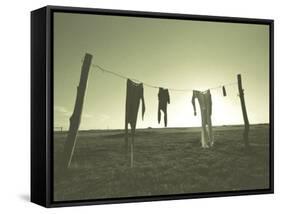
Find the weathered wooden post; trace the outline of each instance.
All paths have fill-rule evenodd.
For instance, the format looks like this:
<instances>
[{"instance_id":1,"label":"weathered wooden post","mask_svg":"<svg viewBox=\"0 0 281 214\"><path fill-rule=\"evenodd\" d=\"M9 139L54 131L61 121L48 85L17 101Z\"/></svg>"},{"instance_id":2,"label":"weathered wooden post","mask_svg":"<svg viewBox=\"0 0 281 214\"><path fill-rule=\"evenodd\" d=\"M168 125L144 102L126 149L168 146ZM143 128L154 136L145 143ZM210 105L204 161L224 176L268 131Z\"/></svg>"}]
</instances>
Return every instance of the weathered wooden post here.
<instances>
[{"instance_id":1,"label":"weathered wooden post","mask_svg":"<svg viewBox=\"0 0 281 214\"><path fill-rule=\"evenodd\" d=\"M239 94L241 105L243 115L244 123L244 134L243 134L245 146L247 147L249 146L249 142L248 138L249 132L250 131L248 118L247 113L245 102L244 95L244 90L242 86L241 74L239 74L237 75L238 85Z\"/></svg>"},{"instance_id":2,"label":"weathered wooden post","mask_svg":"<svg viewBox=\"0 0 281 214\"><path fill-rule=\"evenodd\" d=\"M130 165L132 169L134 165L134 133L132 137L131 148L131 156Z\"/></svg>"},{"instance_id":3,"label":"weathered wooden post","mask_svg":"<svg viewBox=\"0 0 281 214\"><path fill-rule=\"evenodd\" d=\"M76 97L74 109L73 113L70 118L70 124L69 129L64 148L64 163L65 167L69 167L70 166L75 147L77 134L79 127L81 119L83 107L84 100L87 86L88 76L93 56L90 54L86 53L84 59L83 64L81 70L80 80L79 84L77 88L77 92Z\"/></svg>"}]
</instances>

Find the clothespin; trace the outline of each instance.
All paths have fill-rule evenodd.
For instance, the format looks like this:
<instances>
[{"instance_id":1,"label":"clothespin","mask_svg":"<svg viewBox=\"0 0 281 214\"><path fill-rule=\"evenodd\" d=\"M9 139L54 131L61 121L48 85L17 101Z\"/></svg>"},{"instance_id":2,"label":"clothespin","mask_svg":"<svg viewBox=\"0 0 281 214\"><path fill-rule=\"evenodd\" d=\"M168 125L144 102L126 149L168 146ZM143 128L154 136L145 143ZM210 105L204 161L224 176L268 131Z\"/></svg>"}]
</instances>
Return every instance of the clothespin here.
<instances>
[{"instance_id":1,"label":"clothespin","mask_svg":"<svg viewBox=\"0 0 281 214\"><path fill-rule=\"evenodd\" d=\"M225 86L222 86L223 96L227 96Z\"/></svg>"}]
</instances>

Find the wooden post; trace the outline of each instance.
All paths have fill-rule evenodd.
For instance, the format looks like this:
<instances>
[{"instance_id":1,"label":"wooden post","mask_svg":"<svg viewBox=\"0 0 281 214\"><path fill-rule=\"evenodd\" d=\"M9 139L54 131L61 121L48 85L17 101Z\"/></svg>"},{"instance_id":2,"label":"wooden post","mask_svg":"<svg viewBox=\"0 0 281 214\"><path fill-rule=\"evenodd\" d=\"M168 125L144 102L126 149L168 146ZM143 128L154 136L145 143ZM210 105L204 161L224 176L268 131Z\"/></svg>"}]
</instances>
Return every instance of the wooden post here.
<instances>
[{"instance_id":1,"label":"wooden post","mask_svg":"<svg viewBox=\"0 0 281 214\"><path fill-rule=\"evenodd\" d=\"M64 148L64 163L65 167L69 167L70 166L75 147L77 134L79 127L81 119L83 107L84 100L87 86L88 76L93 56L90 54L86 53L84 59L83 64L81 70L80 80L79 84L77 88L77 92L76 97L74 109L73 113L70 118L70 124L69 129Z\"/></svg>"},{"instance_id":2,"label":"wooden post","mask_svg":"<svg viewBox=\"0 0 281 214\"><path fill-rule=\"evenodd\" d=\"M131 164L130 165L132 169L134 164L133 162L134 162L133 152L134 154L133 148L134 150L133 146L134 146L132 142L131 145L131 158L130 162Z\"/></svg>"},{"instance_id":3,"label":"wooden post","mask_svg":"<svg viewBox=\"0 0 281 214\"><path fill-rule=\"evenodd\" d=\"M130 165L132 169L134 166L134 139L135 131L132 135L132 138L130 150L131 156L130 161Z\"/></svg>"},{"instance_id":4,"label":"wooden post","mask_svg":"<svg viewBox=\"0 0 281 214\"><path fill-rule=\"evenodd\" d=\"M249 145L248 137L250 129L249 127L249 123L247 113L244 97L244 90L242 86L241 74L239 74L237 75L238 85L239 94L241 105L243 115L244 123L244 134L243 134L245 146L248 147Z\"/></svg>"}]
</instances>

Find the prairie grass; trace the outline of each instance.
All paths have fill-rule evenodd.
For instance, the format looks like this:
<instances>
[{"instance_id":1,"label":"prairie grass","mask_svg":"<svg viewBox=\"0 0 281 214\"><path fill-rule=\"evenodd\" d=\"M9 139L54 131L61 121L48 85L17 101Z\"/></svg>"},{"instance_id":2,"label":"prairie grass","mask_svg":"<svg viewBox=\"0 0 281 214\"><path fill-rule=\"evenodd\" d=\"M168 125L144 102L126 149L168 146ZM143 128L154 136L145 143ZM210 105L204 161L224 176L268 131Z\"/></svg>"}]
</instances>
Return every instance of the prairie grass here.
<instances>
[{"instance_id":1,"label":"prairie grass","mask_svg":"<svg viewBox=\"0 0 281 214\"><path fill-rule=\"evenodd\" d=\"M269 125L252 125L249 138L251 147L247 151L244 147L242 136L243 126L223 126L214 128L215 136L215 147L203 150L200 146L200 128L194 128L137 129L134 147L134 167L130 169L130 157L126 150L123 130L106 130L80 131L78 136L75 150L70 169L64 170L61 161L66 133L55 133L54 138L54 201L111 198L189 193L261 189L269 188Z\"/></svg>"}]
</instances>

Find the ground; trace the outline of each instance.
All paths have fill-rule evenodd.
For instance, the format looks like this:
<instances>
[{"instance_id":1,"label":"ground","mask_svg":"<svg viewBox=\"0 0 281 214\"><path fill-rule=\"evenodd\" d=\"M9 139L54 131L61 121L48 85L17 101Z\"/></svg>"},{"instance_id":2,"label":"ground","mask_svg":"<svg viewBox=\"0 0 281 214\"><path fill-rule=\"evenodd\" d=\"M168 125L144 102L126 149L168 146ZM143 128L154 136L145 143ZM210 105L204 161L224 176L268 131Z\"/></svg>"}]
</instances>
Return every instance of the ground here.
<instances>
[{"instance_id":1,"label":"ground","mask_svg":"<svg viewBox=\"0 0 281 214\"><path fill-rule=\"evenodd\" d=\"M164 195L186 193L211 192L239 190L248 190L269 188L269 126L265 124L251 126L249 138L251 147L246 151L243 141L243 126L228 126L214 127L215 145L212 149L204 149L200 147L200 128L194 128L137 129L136 133L134 151L134 167L130 168L130 159L125 147L123 130L103 130L79 131L74 155L69 169L64 171L61 162L63 154L63 146L65 142L66 132L55 132L54 137L54 201L109 198L137 196Z\"/></svg>"}]
</instances>

